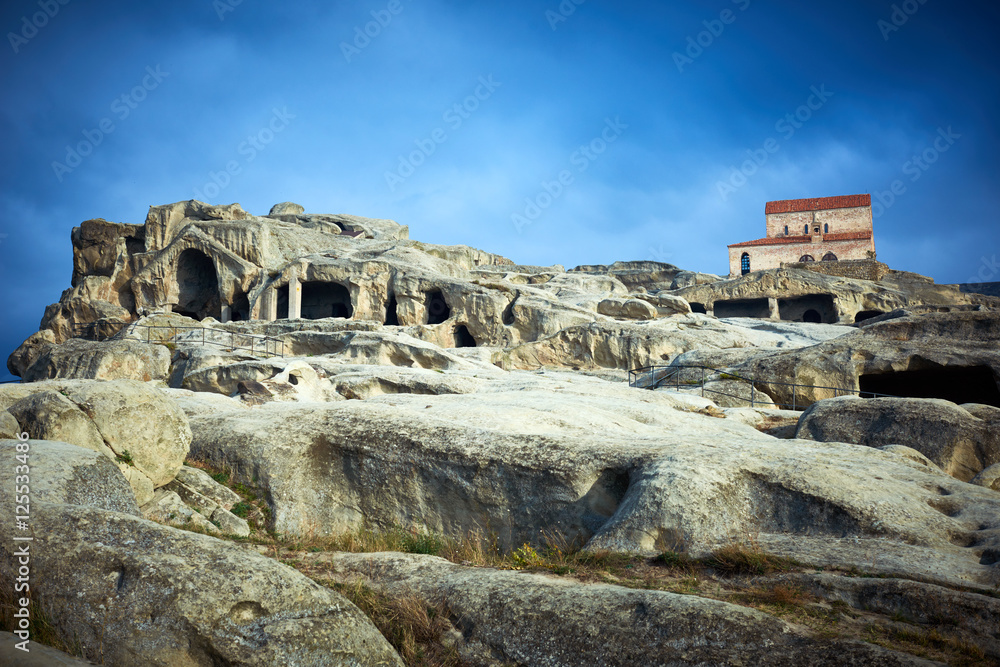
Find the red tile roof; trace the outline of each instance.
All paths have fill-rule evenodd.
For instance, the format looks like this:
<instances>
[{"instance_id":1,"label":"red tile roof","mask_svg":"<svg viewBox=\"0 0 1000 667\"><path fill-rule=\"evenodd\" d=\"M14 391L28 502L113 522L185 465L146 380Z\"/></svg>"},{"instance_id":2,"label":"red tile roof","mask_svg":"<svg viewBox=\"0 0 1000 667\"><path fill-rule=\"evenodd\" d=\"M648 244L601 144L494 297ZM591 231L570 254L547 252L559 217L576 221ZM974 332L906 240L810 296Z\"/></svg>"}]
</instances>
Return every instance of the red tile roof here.
<instances>
[{"instance_id":1,"label":"red tile roof","mask_svg":"<svg viewBox=\"0 0 1000 667\"><path fill-rule=\"evenodd\" d=\"M759 239L730 245L727 247L741 247L790 244L801 243L811 243L812 236L786 236L784 237L775 237Z\"/></svg>"},{"instance_id":2,"label":"red tile roof","mask_svg":"<svg viewBox=\"0 0 1000 667\"><path fill-rule=\"evenodd\" d=\"M871 198L869 194L853 195L806 199L784 200L767 202L765 208L765 214L785 213L861 207L871 206Z\"/></svg>"},{"instance_id":3,"label":"red tile roof","mask_svg":"<svg viewBox=\"0 0 1000 667\"><path fill-rule=\"evenodd\" d=\"M782 237L775 237L765 238L729 245L730 248L795 244L812 243L812 236L784 236ZM836 233L822 235L822 242L858 240L866 240L872 238L872 233L867 231L860 232Z\"/></svg>"}]
</instances>

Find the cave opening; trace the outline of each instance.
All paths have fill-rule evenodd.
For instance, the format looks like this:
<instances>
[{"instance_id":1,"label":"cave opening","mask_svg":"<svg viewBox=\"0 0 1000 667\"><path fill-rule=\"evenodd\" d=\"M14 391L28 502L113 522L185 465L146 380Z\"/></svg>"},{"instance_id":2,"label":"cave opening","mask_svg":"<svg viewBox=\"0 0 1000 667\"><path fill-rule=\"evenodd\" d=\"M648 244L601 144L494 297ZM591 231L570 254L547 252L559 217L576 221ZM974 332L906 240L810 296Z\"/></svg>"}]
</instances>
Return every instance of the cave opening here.
<instances>
[{"instance_id":1,"label":"cave opening","mask_svg":"<svg viewBox=\"0 0 1000 667\"><path fill-rule=\"evenodd\" d=\"M970 403L979 403L1000 407L1000 391L994 371L988 366L953 366L863 375L859 377L859 385L862 397L870 397L874 393L900 397L921 398L939 398L959 404Z\"/></svg>"},{"instance_id":2,"label":"cave opening","mask_svg":"<svg viewBox=\"0 0 1000 667\"><path fill-rule=\"evenodd\" d=\"M785 321L832 324L838 322L838 317L833 295L829 294L812 294L802 296L780 299L778 301L779 318Z\"/></svg>"},{"instance_id":3,"label":"cave opening","mask_svg":"<svg viewBox=\"0 0 1000 667\"><path fill-rule=\"evenodd\" d=\"M451 316L451 311L445 299L441 290L434 290L426 294L425 301L425 305L427 313L427 324L439 324L444 322Z\"/></svg>"},{"instance_id":4,"label":"cave opening","mask_svg":"<svg viewBox=\"0 0 1000 667\"><path fill-rule=\"evenodd\" d=\"M689 304L693 313L707 314L707 310L704 304L692 302Z\"/></svg>"},{"instance_id":5,"label":"cave opening","mask_svg":"<svg viewBox=\"0 0 1000 667\"><path fill-rule=\"evenodd\" d=\"M468 347L476 347L477 345L476 341L465 324L456 326L454 334L455 340L455 346L459 348Z\"/></svg>"},{"instance_id":6,"label":"cave opening","mask_svg":"<svg viewBox=\"0 0 1000 667\"><path fill-rule=\"evenodd\" d=\"M289 315L289 285L285 284L277 289L277 306L276 319L288 319Z\"/></svg>"},{"instance_id":7,"label":"cave opening","mask_svg":"<svg viewBox=\"0 0 1000 667\"><path fill-rule=\"evenodd\" d=\"M855 317L855 323L860 323L862 322L884 314L884 312L879 310L866 310L864 311L860 311Z\"/></svg>"},{"instance_id":8,"label":"cave opening","mask_svg":"<svg viewBox=\"0 0 1000 667\"><path fill-rule=\"evenodd\" d=\"M756 318L762 318L766 319L770 317L770 308L768 298L761 299L741 299L716 301L714 305L714 312L716 317L721 318L733 317Z\"/></svg>"},{"instance_id":9,"label":"cave opening","mask_svg":"<svg viewBox=\"0 0 1000 667\"><path fill-rule=\"evenodd\" d=\"M231 317L232 321L244 321L250 319L250 308L249 299L246 294L237 294L231 306Z\"/></svg>"},{"instance_id":10,"label":"cave opening","mask_svg":"<svg viewBox=\"0 0 1000 667\"><path fill-rule=\"evenodd\" d=\"M397 300L394 292L389 292L384 319L384 325L397 326L399 325L398 314L397 310L398 306Z\"/></svg>"},{"instance_id":11,"label":"cave opening","mask_svg":"<svg viewBox=\"0 0 1000 667\"><path fill-rule=\"evenodd\" d=\"M338 283L330 282L311 281L302 284L301 315L302 319L351 318L353 311L350 294L347 287Z\"/></svg>"},{"instance_id":12,"label":"cave opening","mask_svg":"<svg viewBox=\"0 0 1000 667\"><path fill-rule=\"evenodd\" d=\"M178 289L178 302L173 309L175 313L199 320L209 317L221 319L221 300L219 296L219 283L215 266L211 258L199 250L190 248L183 251L177 259L176 274Z\"/></svg>"}]
</instances>

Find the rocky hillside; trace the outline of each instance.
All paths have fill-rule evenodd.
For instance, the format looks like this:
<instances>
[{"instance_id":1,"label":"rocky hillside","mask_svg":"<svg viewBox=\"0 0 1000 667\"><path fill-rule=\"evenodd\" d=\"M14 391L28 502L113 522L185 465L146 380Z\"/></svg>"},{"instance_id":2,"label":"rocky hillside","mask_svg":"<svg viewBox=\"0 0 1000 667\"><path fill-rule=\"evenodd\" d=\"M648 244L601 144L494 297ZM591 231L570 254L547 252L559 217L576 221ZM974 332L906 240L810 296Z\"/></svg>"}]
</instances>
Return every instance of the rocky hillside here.
<instances>
[{"instance_id":1,"label":"rocky hillside","mask_svg":"<svg viewBox=\"0 0 1000 667\"><path fill-rule=\"evenodd\" d=\"M57 650L108 665L512 665L789 664L815 665L997 664L1000 650L1000 300L883 267L865 281L796 266L728 279L654 262L620 262L605 266L526 266L472 247L423 245L393 221L311 214L288 202L261 216L192 201L151 208L143 226L89 220L73 230L74 281L7 364L23 382L0 386L0 498L8 511L8 534L33 539L0 543L3 641L0 661L24 658L17 645L30 632L33 657ZM30 545L29 627L22 630L16 589L24 544Z\"/></svg>"}]
</instances>

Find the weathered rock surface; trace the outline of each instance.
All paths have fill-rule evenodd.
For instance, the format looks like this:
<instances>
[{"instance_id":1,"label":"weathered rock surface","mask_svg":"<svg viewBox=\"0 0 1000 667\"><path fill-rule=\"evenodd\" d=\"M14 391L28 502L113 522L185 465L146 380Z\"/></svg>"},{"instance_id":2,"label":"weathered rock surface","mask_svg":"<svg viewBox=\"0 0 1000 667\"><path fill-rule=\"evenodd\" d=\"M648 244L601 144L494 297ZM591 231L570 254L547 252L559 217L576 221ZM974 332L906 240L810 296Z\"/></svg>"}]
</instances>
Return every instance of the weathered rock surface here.
<instances>
[{"instance_id":1,"label":"weathered rock surface","mask_svg":"<svg viewBox=\"0 0 1000 667\"><path fill-rule=\"evenodd\" d=\"M63 665L70 667L75 667L96 664L75 657L51 647L31 642L26 645L28 652L18 649L17 645L22 643L21 639L9 632L0 631L0 664L21 667L51 667Z\"/></svg>"},{"instance_id":2,"label":"weathered rock surface","mask_svg":"<svg viewBox=\"0 0 1000 667\"><path fill-rule=\"evenodd\" d=\"M796 438L825 442L834 441L877 447L894 444L910 447L922 453L947 473L964 481L969 481L985 468L1000 462L1000 419L989 421L977 418L958 405L940 399L919 399L887 398L865 399L850 396L824 400L814 404L803 414L796 432Z\"/></svg>"},{"instance_id":3,"label":"weathered rock surface","mask_svg":"<svg viewBox=\"0 0 1000 667\"><path fill-rule=\"evenodd\" d=\"M618 319L625 319L646 320L655 319L658 315L657 309L647 302L639 299L629 299L614 298L601 300L597 307L597 313Z\"/></svg>"},{"instance_id":4,"label":"weathered rock surface","mask_svg":"<svg viewBox=\"0 0 1000 667\"><path fill-rule=\"evenodd\" d=\"M861 391L861 377L881 376L891 380L893 374L918 372L931 374L931 381L903 375L896 391L877 392L891 394L912 390L910 385L931 383L937 397L953 396L956 403L970 402L965 396L972 385L970 378L981 382L982 388L977 394L978 402L1000 400L996 377L1000 379L1000 311L968 311L905 316L864 325L857 331L816 345L751 359L730 368L742 375L756 378L757 385L779 403L791 403L791 388L782 383L796 383L820 388L797 387L797 399L804 405L840 394ZM976 375L956 375L963 372Z\"/></svg>"},{"instance_id":5,"label":"weathered rock surface","mask_svg":"<svg viewBox=\"0 0 1000 667\"><path fill-rule=\"evenodd\" d=\"M21 375L24 381L29 382L48 379L63 378L108 380L129 379L142 381L161 380L168 376L170 361L170 352L166 347L127 340L100 342L72 339L58 345L49 345L42 350L38 357Z\"/></svg>"},{"instance_id":6,"label":"weathered rock surface","mask_svg":"<svg viewBox=\"0 0 1000 667\"><path fill-rule=\"evenodd\" d=\"M981 471L970 481L970 483L997 491L1000 491L1000 463L989 466Z\"/></svg>"},{"instance_id":7,"label":"weathered rock surface","mask_svg":"<svg viewBox=\"0 0 1000 667\"><path fill-rule=\"evenodd\" d=\"M402 665L396 653L363 613L337 593L324 588L276 561L211 537L181 531L126 514L89 507L33 502L32 591L58 632L70 642L77 642L87 657L123 667L225 664L262 665ZM7 542L0 546L0 573L9 580L15 559ZM0 493L5 507L10 500L5 487Z\"/></svg>"},{"instance_id":8,"label":"weathered rock surface","mask_svg":"<svg viewBox=\"0 0 1000 667\"><path fill-rule=\"evenodd\" d=\"M16 419L8 412L0 410L0 439L15 439L22 432Z\"/></svg>"},{"instance_id":9,"label":"weathered rock surface","mask_svg":"<svg viewBox=\"0 0 1000 667\"><path fill-rule=\"evenodd\" d=\"M129 485L115 464L96 452L66 443L40 440L27 440L30 474L30 503L42 502L85 506L139 516L139 510ZM0 466L0 484L8 493L14 489L15 470L13 465ZM0 444L0 452L6 461L15 462L17 440L2 440ZM11 529L10 534L17 534L10 525L13 519L13 511L4 521Z\"/></svg>"},{"instance_id":10,"label":"weathered rock surface","mask_svg":"<svg viewBox=\"0 0 1000 667\"><path fill-rule=\"evenodd\" d=\"M514 373L504 380L488 380L474 393L451 395L389 395L329 404L268 403L248 411L207 413L193 418L192 457L254 473L273 511L273 529L289 534L330 534L366 524L417 526L454 536L490 526L508 546L536 540L541 530L555 530L596 548L651 553L659 536L680 532L694 553L705 553L741 534L754 533L769 549L807 561L871 567L864 551L877 547L887 569L941 581L991 583L1000 579L991 550L1000 548L1000 496L889 452L849 444L778 440L734 420L700 414L686 399L667 393L630 389L594 379Z\"/></svg>"},{"instance_id":11,"label":"weathered rock surface","mask_svg":"<svg viewBox=\"0 0 1000 667\"><path fill-rule=\"evenodd\" d=\"M6 405L24 430L37 439L61 440L102 453L114 460L122 461L149 479L154 487L162 486L171 480L179 469L187 453L191 435L186 415L166 395L145 383L129 380L98 382L82 380L51 381L3 386L0 390L0 405Z\"/></svg>"},{"instance_id":12,"label":"weathered rock surface","mask_svg":"<svg viewBox=\"0 0 1000 667\"><path fill-rule=\"evenodd\" d=\"M467 652L485 653L506 662L534 665L570 665L735 664L853 665L928 665L932 663L859 642L820 639L763 612L714 600L659 591L637 590L604 584L589 584L538 574L463 567L436 557L389 553L381 554L337 554L331 564L342 578L360 577L392 595L414 592L433 603L445 603L451 613L460 618L464 631L460 640Z\"/></svg>"},{"instance_id":13,"label":"weathered rock surface","mask_svg":"<svg viewBox=\"0 0 1000 667\"><path fill-rule=\"evenodd\" d=\"M8 370L15 376L22 377L24 373L38 358L42 352L56 343L56 335L51 329L42 329L29 336L9 357L7 363Z\"/></svg>"}]
</instances>

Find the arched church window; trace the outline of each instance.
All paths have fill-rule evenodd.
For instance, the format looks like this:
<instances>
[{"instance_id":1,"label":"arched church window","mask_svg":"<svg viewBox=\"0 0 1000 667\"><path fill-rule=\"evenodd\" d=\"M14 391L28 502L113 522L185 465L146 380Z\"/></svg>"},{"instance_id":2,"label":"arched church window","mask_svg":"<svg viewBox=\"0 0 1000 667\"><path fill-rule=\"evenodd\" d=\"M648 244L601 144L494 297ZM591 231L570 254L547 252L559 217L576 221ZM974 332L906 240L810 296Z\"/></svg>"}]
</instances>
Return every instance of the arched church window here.
<instances>
[{"instance_id":1,"label":"arched church window","mask_svg":"<svg viewBox=\"0 0 1000 667\"><path fill-rule=\"evenodd\" d=\"M824 225L824 234L828 234L829 232L829 224L827 223L825 224Z\"/></svg>"},{"instance_id":2,"label":"arched church window","mask_svg":"<svg viewBox=\"0 0 1000 667\"><path fill-rule=\"evenodd\" d=\"M799 260L799 262L814 262L815 260L811 255L807 254L802 256Z\"/></svg>"},{"instance_id":3,"label":"arched church window","mask_svg":"<svg viewBox=\"0 0 1000 667\"><path fill-rule=\"evenodd\" d=\"M750 263L750 255L746 252L742 254L741 261L741 272L743 276L751 272Z\"/></svg>"},{"instance_id":4,"label":"arched church window","mask_svg":"<svg viewBox=\"0 0 1000 667\"><path fill-rule=\"evenodd\" d=\"M838 261L838 260L837 256L833 253L832 252L828 252L823 256L822 261Z\"/></svg>"}]
</instances>

